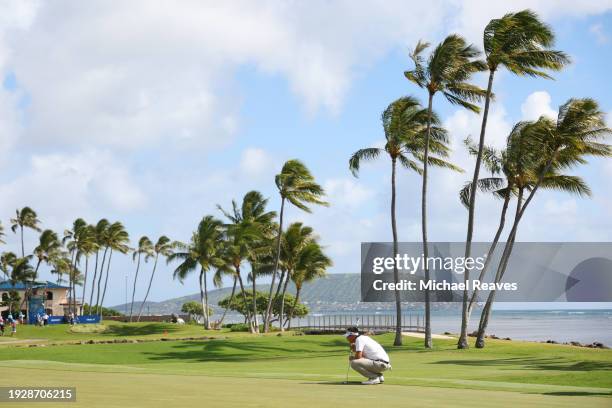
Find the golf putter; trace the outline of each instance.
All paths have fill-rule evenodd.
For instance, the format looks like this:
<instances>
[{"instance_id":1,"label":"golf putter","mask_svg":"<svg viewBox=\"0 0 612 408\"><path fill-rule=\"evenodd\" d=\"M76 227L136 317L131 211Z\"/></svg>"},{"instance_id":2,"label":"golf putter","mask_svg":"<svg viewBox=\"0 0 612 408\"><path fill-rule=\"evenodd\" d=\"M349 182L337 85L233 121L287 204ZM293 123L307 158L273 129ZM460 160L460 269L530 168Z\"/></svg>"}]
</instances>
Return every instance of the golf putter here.
<instances>
[{"instance_id":1,"label":"golf putter","mask_svg":"<svg viewBox=\"0 0 612 408\"><path fill-rule=\"evenodd\" d=\"M350 360L351 352L349 348L349 357L347 369L346 374L346 378L344 382L344 384L348 384L349 373L351 365L350 362Z\"/></svg>"},{"instance_id":2,"label":"golf putter","mask_svg":"<svg viewBox=\"0 0 612 408\"><path fill-rule=\"evenodd\" d=\"M352 354L352 351L349 347L349 357L347 369L346 374L346 378L344 384L348 384L349 383L348 379L351 366L350 362L350 358ZM356 326L358 329L359 325L360 319L358 316Z\"/></svg>"}]
</instances>

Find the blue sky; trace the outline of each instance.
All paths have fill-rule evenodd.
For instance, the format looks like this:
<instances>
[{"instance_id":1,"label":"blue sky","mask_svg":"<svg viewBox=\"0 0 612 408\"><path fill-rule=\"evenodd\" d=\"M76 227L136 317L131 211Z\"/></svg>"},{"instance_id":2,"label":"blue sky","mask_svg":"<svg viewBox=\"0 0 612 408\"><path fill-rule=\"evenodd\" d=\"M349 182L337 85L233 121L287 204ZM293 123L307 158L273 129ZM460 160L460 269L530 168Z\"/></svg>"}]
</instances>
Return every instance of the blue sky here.
<instances>
[{"instance_id":1,"label":"blue sky","mask_svg":"<svg viewBox=\"0 0 612 408\"><path fill-rule=\"evenodd\" d=\"M0 74L4 79L0 97L0 215L5 228L16 207L30 205L38 211L44 227L62 231L79 215L92 223L103 217L124 222L135 242L143 233L154 239L161 234L185 241L204 214L218 214L216 203L228 207L232 198L238 199L254 188L269 196L271 209L279 207L272 178L286 159L301 158L326 188L332 205L305 216L292 207L287 217L313 225L335 261L333 272L358 272L360 241L388 241L389 164L383 160L364 166L358 179L350 175L346 164L352 151L381 142L380 112L393 100L408 93L424 99L423 93L405 80L402 72L409 67L408 50L421 38L435 43L451 32L459 32L480 47L482 29L488 20L511 10L491 2L434 1L407 11L401 2L362 2L358 9L349 2L228 2L211 8L189 0L172 6L151 2L133 2L130 7L96 1L84 3L59 1L51 5L38 2L5 2L0 9ZM612 1L569 2L532 1L515 3L516 10L529 6L541 14L557 33L557 47L571 55L574 63L552 80L517 78L502 70L495 80L496 99L490 118L488 142L499 145L515 121L552 113L570 97L594 97L605 112L612 112L609 77L612 67ZM545 192L538 196L518 233L522 241L612 241L612 164L594 160L586 167L575 170L590 183L595 197L589 200ZM430 240L463 241L467 214L457 200L457 191L469 176L436 170L431 177ZM460 143L468 135L477 136L480 118L437 99L434 104L453 140L453 160L471 173L472 165ZM419 240L419 178L404 172L398 177L400 240ZM196 276L180 284L171 279L171 267L162 266L152 288L152 301L196 292ZM491 240L500 203L484 196L480 200L476 239ZM130 257L117 258L111 270L113 290L107 304L123 303L125 275L131 278L134 268ZM8 232L6 249L16 250L17 237ZM34 247L35 234L27 233L26 246ZM474 79L482 85L483 75Z\"/></svg>"}]
</instances>

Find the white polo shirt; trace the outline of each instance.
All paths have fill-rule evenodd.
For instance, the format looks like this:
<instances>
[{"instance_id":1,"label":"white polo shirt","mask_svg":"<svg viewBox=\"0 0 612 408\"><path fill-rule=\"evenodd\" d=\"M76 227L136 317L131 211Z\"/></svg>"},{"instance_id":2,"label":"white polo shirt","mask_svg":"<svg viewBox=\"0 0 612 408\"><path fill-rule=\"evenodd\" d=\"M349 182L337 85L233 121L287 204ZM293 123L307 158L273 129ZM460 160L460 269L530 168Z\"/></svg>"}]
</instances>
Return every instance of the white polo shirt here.
<instances>
[{"instance_id":1,"label":"white polo shirt","mask_svg":"<svg viewBox=\"0 0 612 408\"><path fill-rule=\"evenodd\" d=\"M355 343L355 351L362 352L362 357L372 360L382 360L390 363L389 357L381 345L370 337L363 335L361 335L356 338Z\"/></svg>"}]
</instances>

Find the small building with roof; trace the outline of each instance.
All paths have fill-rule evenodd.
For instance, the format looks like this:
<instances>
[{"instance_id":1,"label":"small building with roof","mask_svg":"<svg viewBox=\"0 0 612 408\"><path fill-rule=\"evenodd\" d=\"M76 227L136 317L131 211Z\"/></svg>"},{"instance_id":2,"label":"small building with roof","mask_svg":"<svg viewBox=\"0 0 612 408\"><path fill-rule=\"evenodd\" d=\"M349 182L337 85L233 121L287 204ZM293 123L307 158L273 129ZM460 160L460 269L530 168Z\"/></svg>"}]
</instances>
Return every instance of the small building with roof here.
<instances>
[{"instance_id":1,"label":"small building with roof","mask_svg":"<svg viewBox=\"0 0 612 408\"><path fill-rule=\"evenodd\" d=\"M22 301L27 290L31 289L26 302L19 302L23 305L21 310L27 317L30 322L36 321L36 315L46 313L51 316L65 316L69 314L70 306L69 287L48 281L24 282L0 281L0 298L2 302L0 305L0 312L4 318L9 314L9 306L2 306L9 298L11 292L16 291ZM79 311L81 304L77 301L76 306ZM14 316L19 313L18 309L13 311Z\"/></svg>"}]
</instances>

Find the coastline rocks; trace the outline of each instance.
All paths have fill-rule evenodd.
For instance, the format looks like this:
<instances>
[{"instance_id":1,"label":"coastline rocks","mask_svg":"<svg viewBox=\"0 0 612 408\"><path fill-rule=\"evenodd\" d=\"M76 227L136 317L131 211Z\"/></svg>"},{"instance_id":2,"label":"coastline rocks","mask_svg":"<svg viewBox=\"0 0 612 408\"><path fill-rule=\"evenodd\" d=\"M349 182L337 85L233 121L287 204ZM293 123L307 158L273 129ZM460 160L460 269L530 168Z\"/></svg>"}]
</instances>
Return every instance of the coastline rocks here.
<instances>
[{"instance_id":1,"label":"coastline rocks","mask_svg":"<svg viewBox=\"0 0 612 408\"><path fill-rule=\"evenodd\" d=\"M605 349L609 349L609 347L604 344L600 342L595 341L595 342L588 344L583 344L577 341L573 341L560 343L554 340L549 339L549 340L544 341L541 343L554 344L559 344L572 346L577 347L592 348Z\"/></svg>"}]
</instances>

